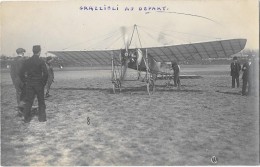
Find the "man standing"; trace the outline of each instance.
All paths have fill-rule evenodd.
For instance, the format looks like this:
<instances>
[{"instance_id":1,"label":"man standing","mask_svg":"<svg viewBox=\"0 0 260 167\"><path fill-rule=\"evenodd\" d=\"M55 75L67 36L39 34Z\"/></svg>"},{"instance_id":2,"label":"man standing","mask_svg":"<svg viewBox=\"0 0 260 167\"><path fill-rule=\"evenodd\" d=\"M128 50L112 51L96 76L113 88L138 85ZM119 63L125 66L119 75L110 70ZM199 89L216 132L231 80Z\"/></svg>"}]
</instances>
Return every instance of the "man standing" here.
<instances>
[{"instance_id":1,"label":"man standing","mask_svg":"<svg viewBox=\"0 0 260 167\"><path fill-rule=\"evenodd\" d=\"M18 116L22 116L22 107L24 103L25 93L25 82L22 81L19 75L20 72L23 64L25 61L24 53L26 52L25 49L21 48L18 48L16 51L16 52L18 56L14 58L14 59L11 64L10 73L13 84L15 86L16 92L16 96L18 108Z\"/></svg>"},{"instance_id":2,"label":"man standing","mask_svg":"<svg viewBox=\"0 0 260 167\"><path fill-rule=\"evenodd\" d=\"M47 69L45 63L42 59L39 58L41 53L41 49L40 45L36 45L34 46L33 47L33 56L24 62L20 74L21 79L25 82L25 73L27 73L27 77L26 82L27 80L26 89L26 102L24 112L24 122L26 123L30 122L31 118L30 113L31 109L34 99L35 95L37 96L39 111L39 115L38 119L41 123L46 121L46 113L45 111L46 107L44 99L44 88L46 84L48 76Z\"/></svg>"},{"instance_id":3,"label":"man standing","mask_svg":"<svg viewBox=\"0 0 260 167\"><path fill-rule=\"evenodd\" d=\"M177 85L179 90L180 88L180 80L179 76L180 72L180 68L178 64L176 63L178 62L172 62L172 68L174 72L174 84L175 88Z\"/></svg>"},{"instance_id":4,"label":"man standing","mask_svg":"<svg viewBox=\"0 0 260 167\"><path fill-rule=\"evenodd\" d=\"M242 94L243 96L247 95L246 93L247 83L248 85L248 94L250 93L251 89L251 81L249 75L250 77L250 70L251 60L251 56L250 55L247 59L247 62L244 63L242 68L243 74L242 79L243 79Z\"/></svg>"},{"instance_id":5,"label":"man standing","mask_svg":"<svg viewBox=\"0 0 260 167\"><path fill-rule=\"evenodd\" d=\"M237 84L237 89L239 86L239 78L241 67L240 63L237 61L237 57L235 55L233 58L233 61L230 66L231 70L232 82L232 88L235 88L235 81Z\"/></svg>"},{"instance_id":6,"label":"man standing","mask_svg":"<svg viewBox=\"0 0 260 167\"><path fill-rule=\"evenodd\" d=\"M54 75L53 68L51 63L53 59L51 58L53 57L48 56L50 57L47 57L46 61L46 65L48 73L48 78L46 88L46 94L45 96L46 98L50 96L49 93L49 92L51 85L54 81Z\"/></svg>"}]
</instances>

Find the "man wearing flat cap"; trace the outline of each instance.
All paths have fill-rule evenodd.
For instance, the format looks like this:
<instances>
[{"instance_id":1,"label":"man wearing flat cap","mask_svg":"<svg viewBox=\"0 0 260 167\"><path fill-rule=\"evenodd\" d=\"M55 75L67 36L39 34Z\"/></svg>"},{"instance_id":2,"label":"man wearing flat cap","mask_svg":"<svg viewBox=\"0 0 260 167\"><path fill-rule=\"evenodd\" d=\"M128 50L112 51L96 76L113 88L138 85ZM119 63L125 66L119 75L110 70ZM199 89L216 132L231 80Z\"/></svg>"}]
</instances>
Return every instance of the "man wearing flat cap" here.
<instances>
[{"instance_id":1,"label":"man wearing flat cap","mask_svg":"<svg viewBox=\"0 0 260 167\"><path fill-rule=\"evenodd\" d=\"M25 82L26 79L26 95L25 102L26 102L24 110L24 122L26 123L30 122L31 118L30 112L32 107L35 96L36 95L38 100L39 114L38 119L41 123L46 121L46 110L45 112L46 107L44 97L44 88L46 84L48 76L47 68L46 67L45 63L41 58L40 60L41 49L40 45L37 45L33 46L33 56L26 60L23 65L20 74L21 79ZM27 72L27 78L24 77Z\"/></svg>"},{"instance_id":2,"label":"man wearing flat cap","mask_svg":"<svg viewBox=\"0 0 260 167\"><path fill-rule=\"evenodd\" d=\"M237 57L235 55L233 58L233 61L230 66L231 70L232 82L232 88L235 88L235 82L237 83L237 87L239 87L239 78L241 67L240 63L237 61Z\"/></svg>"},{"instance_id":3,"label":"man wearing flat cap","mask_svg":"<svg viewBox=\"0 0 260 167\"><path fill-rule=\"evenodd\" d=\"M177 63L176 61L173 61L171 65L172 65L172 67L174 74L174 86L179 88L177 89L180 90L180 85L181 87L180 82L180 76L179 78L180 74L180 67Z\"/></svg>"},{"instance_id":4,"label":"man wearing flat cap","mask_svg":"<svg viewBox=\"0 0 260 167\"><path fill-rule=\"evenodd\" d=\"M52 64L53 58L50 56L49 55L46 59L46 65L48 73L48 78L46 86L46 92L45 96L46 98L50 96L49 91L51 86L54 81L54 74Z\"/></svg>"},{"instance_id":5,"label":"man wearing flat cap","mask_svg":"<svg viewBox=\"0 0 260 167\"><path fill-rule=\"evenodd\" d=\"M25 49L21 48L15 49L18 56L14 58L14 59L11 63L10 73L13 84L15 86L16 92L16 96L18 108L18 116L22 116L22 110L21 105L22 107L24 103L25 93L25 84L21 79L19 75L20 72L23 64L25 61L24 53L26 52Z\"/></svg>"}]
</instances>

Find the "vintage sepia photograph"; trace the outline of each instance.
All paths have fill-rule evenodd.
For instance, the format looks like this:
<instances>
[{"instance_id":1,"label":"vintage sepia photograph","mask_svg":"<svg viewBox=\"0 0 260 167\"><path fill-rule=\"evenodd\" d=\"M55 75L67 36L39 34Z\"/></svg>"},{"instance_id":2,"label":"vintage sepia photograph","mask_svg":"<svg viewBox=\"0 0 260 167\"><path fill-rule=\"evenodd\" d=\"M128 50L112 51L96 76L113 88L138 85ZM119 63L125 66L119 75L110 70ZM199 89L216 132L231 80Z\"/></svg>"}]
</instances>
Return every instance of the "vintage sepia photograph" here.
<instances>
[{"instance_id":1,"label":"vintage sepia photograph","mask_svg":"<svg viewBox=\"0 0 260 167\"><path fill-rule=\"evenodd\" d=\"M3 0L0 7L1 36L0 40L1 85L1 166L187 166L210 166L259 165L259 0L77 0L73 1L57 0L21 1Z\"/></svg>"}]
</instances>

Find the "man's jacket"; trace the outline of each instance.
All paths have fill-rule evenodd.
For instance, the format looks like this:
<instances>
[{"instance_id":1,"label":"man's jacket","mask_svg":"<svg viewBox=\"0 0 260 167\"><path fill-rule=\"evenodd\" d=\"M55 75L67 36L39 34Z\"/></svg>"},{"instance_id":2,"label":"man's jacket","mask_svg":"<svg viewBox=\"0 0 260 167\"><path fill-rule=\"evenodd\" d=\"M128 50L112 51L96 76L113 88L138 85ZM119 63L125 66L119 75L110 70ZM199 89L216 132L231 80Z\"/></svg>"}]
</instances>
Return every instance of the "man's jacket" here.
<instances>
[{"instance_id":1,"label":"man's jacket","mask_svg":"<svg viewBox=\"0 0 260 167\"><path fill-rule=\"evenodd\" d=\"M239 73L241 69L241 67L239 63L238 62L234 63L236 62L232 62L230 66L231 68L231 76L235 77L239 77Z\"/></svg>"},{"instance_id":2,"label":"man's jacket","mask_svg":"<svg viewBox=\"0 0 260 167\"><path fill-rule=\"evenodd\" d=\"M243 64L243 69L242 67L243 74L242 79L247 80L249 79L249 75L250 67L249 62L247 62Z\"/></svg>"},{"instance_id":3,"label":"man's jacket","mask_svg":"<svg viewBox=\"0 0 260 167\"><path fill-rule=\"evenodd\" d=\"M21 80L19 74L23 65L24 61L25 63L25 58L21 56L16 56L18 57L15 57L11 64L10 73L12 80L13 84L18 83L16 82L21 82Z\"/></svg>"},{"instance_id":4,"label":"man's jacket","mask_svg":"<svg viewBox=\"0 0 260 167\"><path fill-rule=\"evenodd\" d=\"M172 65L172 68L174 72L174 75L178 75L180 71L180 69L179 65Z\"/></svg>"},{"instance_id":5,"label":"man's jacket","mask_svg":"<svg viewBox=\"0 0 260 167\"><path fill-rule=\"evenodd\" d=\"M38 55L33 55L33 56L25 61L23 65L20 74L20 79L21 77L22 81L28 83L26 84L36 85L40 84L43 86L45 86L47 81L48 75L47 69L44 61L37 56ZM27 77L25 79L25 75L26 73Z\"/></svg>"}]
</instances>

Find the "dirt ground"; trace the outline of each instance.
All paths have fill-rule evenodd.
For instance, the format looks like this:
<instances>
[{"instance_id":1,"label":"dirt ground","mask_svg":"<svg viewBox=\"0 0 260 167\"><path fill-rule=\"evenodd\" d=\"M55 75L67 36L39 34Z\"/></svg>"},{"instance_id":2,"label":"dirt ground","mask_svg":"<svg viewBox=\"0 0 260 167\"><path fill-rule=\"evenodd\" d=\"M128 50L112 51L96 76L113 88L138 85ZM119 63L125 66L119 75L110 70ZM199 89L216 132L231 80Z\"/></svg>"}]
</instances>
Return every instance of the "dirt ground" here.
<instances>
[{"instance_id":1,"label":"dirt ground","mask_svg":"<svg viewBox=\"0 0 260 167\"><path fill-rule=\"evenodd\" d=\"M202 75L202 79L181 79L182 86L179 92L176 87L165 87L165 81L156 81L156 90L150 97L143 82L135 81L124 83L124 88L121 93L113 94L109 70L55 70L55 81L50 92L51 96L46 101L47 123L38 123L37 115L29 124L23 123L22 119L16 116L17 112L16 107L15 90L7 71L1 71L1 165L6 166L66 166L109 165L212 165L211 157L217 156L217 165L255 165L259 163L259 120L258 99L257 95L249 96L240 96L241 88L231 88L231 78L229 74L229 66L211 66L195 66L182 68L182 74ZM128 71L128 78L135 76L136 71Z\"/></svg>"}]
</instances>

